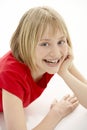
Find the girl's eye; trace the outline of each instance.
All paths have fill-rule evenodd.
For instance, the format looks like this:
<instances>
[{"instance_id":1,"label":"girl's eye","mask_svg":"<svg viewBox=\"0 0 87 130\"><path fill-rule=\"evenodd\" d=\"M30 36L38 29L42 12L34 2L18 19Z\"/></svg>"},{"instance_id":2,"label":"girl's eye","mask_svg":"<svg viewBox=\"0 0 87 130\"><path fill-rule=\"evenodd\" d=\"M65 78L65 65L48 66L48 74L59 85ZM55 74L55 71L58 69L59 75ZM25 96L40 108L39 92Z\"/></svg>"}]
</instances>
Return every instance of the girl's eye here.
<instances>
[{"instance_id":1,"label":"girl's eye","mask_svg":"<svg viewBox=\"0 0 87 130\"><path fill-rule=\"evenodd\" d=\"M62 40L58 42L58 45L61 45L65 43L65 42L66 41Z\"/></svg>"},{"instance_id":2,"label":"girl's eye","mask_svg":"<svg viewBox=\"0 0 87 130\"><path fill-rule=\"evenodd\" d=\"M44 46L48 46L48 43L42 43L39 45Z\"/></svg>"}]
</instances>

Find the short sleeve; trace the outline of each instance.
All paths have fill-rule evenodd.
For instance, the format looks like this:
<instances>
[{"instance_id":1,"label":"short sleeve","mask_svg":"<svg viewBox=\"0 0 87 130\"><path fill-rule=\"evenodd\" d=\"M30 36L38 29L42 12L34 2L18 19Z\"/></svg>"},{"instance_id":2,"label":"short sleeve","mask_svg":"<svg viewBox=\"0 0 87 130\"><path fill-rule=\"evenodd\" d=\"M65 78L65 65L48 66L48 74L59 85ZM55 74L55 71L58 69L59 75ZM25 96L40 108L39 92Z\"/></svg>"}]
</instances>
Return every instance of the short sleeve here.
<instances>
[{"instance_id":1,"label":"short sleeve","mask_svg":"<svg viewBox=\"0 0 87 130\"><path fill-rule=\"evenodd\" d=\"M3 89L4 89L18 97L23 101L23 105L24 104L25 98L26 95L27 97L26 90L25 85L26 87L25 81L24 83L25 77L24 76L18 73L16 72L18 71L8 70L10 71L5 71L4 73L4 70L1 74L0 72L0 88Z\"/></svg>"},{"instance_id":2,"label":"short sleeve","mask_svg":"<svg viewBox=\"0 0 87 130\"><path fill-rule=\"evenodd\" d=\"M8 52L7 54L3 56L0 60L0 94L2 98L2 89L4 89L13 94L22 100L24 108L25 107L30 103L31 90L29 82L27 80L27 73L26 68L28 67L24 64L20 62L13 56L11 52Z\"/></svg>"}]
</instances>

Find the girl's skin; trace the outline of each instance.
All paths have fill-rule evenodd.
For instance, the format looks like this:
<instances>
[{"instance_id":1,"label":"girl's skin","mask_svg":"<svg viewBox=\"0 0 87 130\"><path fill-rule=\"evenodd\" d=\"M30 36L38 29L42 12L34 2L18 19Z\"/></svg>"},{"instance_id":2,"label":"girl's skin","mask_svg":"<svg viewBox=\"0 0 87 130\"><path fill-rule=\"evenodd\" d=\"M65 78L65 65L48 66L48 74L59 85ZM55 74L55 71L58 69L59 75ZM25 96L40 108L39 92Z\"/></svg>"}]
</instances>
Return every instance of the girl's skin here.
<instances>
[{"instance_id":1,"label":"girl's skin","mask_svg":"<svg viewBox=\"0 0 87 130\"><path fill-rule=\"evenodd\" d=\"M50 31L48 27L47 29L43 35L43 36L38 42L35 52L36 55L35 60L36 58L37 71L33 72L31 72L32 76L34 79L36 81L41 78L42 75L46 72L53 74L58 72L59 73L61 77L63 77L66 82L69 86L73 88L73 85L71 85L72 81L69 77L70 81L66 81L69 80L64 77L69 75L66 73L69 73L71 70L72 72L72 68L70 68L69 72L68 71L69 65L71 61L71 60L68 56L67 58L69 48L67 42L66 37L61 33L59 31L55 34L54 35L50 34ZM53 102L49 111L45 118L34 128L32 129L35 130L53 130L62 119L73 111L78 105L78 101L76 97L68 95L64 97L59 101L55 101ZM27 130L23 107L22 101L17 97L14 95L10 93L5 90L3 90L3 108L4 114L7 130ZM71 84L70 82L71 80ZM68 82L70 83L67 83Z\"/></svg>"},{"instance_id":2,"label":"girl's skin","mask_svg":"<svg viewBox=\"0 0 87 130\"><path fill-rule=\"evenodd\" d=\"M63 62L67 55L68 51L68 46L66 38L62 33L61 34L59 30L54 36L50 33L50 31L48 27L42 37L38 43L36 47L36 51L35 53L36 55L35 60L36 58L37 71L31 72L34 79L36 80L40 77L46 72L54 74L57 72L58 72L58 71L60 67L62 62Z\"/></svg>"},{"instance_id":3,"label":"girl's skin","mask_svg":"<svg viewBox=\"0 0 87 130\"><path fill-rule=\"evenodd\" d=\"M63 78L66 83L72 90L75 94L79 100L80 103L86 108L87 108L87 100L86 102L87 94L87 81L80 73L76 68L72 62L73 58L72 52L70 48L69 49L69 53L67 57L62 64L59 71L58 72L59 75Z\"/></svg>"}]
</instances>

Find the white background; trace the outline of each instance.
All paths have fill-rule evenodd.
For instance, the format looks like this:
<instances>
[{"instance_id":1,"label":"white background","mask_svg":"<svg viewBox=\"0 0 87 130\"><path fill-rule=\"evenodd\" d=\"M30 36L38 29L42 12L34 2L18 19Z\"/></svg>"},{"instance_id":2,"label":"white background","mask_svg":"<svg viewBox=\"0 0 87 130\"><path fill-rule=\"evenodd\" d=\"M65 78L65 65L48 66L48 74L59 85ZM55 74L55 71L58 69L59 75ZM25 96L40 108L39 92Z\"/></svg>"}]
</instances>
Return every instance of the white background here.
<instances>
[{"instance_id":1,"label":"white background","mask_svg":"<svg viewBox=\"0 0 87 130\"><path fill-rule=\"evenodd\" d=\"M11 37L16 28L21 17L24 13L26 11L30 8L35 6L46 5L53 7L55 9L61 14L65 21L67 25L70 35L73 44L74 60L74 61L76 65L81 72L81 73L87 77L87 57L86 59L87 51L87 0L0 0L0 57L6 52L10 49L9 45Z\"/></svg>"},{"instance_id":2,"label":"white background","mask_svg":"<svg viewBox=\"0 0 87 130\"><path fill-rule=\"evenodd\" d=\"M70 33L71 39L73 44L74 58L74 62L77 67L84 76L87 77L87 30L87 0L0 0L0 57L4 55L10 48L9 47L10 39L17 26L20 19L24 12L28 10L30 8L35 6L46 5L50 6L57 10L63 17L64 18L67 25L68 29ZM27 121L26 121L28 128L28 130L33 127L37 125L39 122L44 116L47 113L51 103L54 98L60 98L68 92L71 93L69 89L60 78L56 77L54 77L55 79L50 82L47 88L39 99L38 99L32 104L27 109L26 113ZM74 113L69 116L62 121L58 126L56 129L57 130L78 130L76 129L83 130L87 130L87 110L86 110L81 106L79 106ZM4 120L3 115L4 114L0 113L0 130L5 130Z\"/></svg>"}]
</instances>

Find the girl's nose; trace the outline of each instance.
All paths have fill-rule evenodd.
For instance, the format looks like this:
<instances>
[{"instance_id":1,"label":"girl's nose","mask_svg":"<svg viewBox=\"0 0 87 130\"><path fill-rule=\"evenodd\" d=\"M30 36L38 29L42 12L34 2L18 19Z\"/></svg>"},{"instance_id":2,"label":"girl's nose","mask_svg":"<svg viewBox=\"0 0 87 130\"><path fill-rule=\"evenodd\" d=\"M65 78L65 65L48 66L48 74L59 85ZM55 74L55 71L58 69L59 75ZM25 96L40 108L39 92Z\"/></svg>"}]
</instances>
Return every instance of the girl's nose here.
<instances>
[{"instance_id":1,"label":"girl's nose","mask_svg":"<svg viewBox=\"0 0 87 130\"><path fill-rule=\"evenodd\" d=\"M50 52L50 56L55 58L56 57L60 57L61 55L61 51L59 47L57 46L55 46L51 48Z\"/></svg>"}]
</instances>

